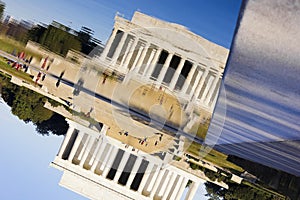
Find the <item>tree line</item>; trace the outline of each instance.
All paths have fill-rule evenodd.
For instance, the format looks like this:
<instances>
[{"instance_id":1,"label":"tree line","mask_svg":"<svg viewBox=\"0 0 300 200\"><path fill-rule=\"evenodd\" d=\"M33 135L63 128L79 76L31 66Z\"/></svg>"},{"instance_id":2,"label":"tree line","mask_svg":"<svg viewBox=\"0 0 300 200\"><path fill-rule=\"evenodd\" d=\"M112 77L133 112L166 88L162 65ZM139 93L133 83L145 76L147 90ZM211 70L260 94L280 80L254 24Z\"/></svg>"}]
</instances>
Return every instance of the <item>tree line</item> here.
<instances>
[{"instance_id":1,"label":"tree line","mask_svg":"<svg viewBox=\"0 0 300 200\"><path fill-rule=\"evenodd\" d=\"M10 82L10 77L7 76L0 73L0 79L1 95L3 99L11 108L11 112L15 115L26 123L32 122L36 126L36 130L39 134L46 135L52 134L59 135L64 135L67 131L69 126L64 117L48 109L44 108L44 102L49 101L54 107L58 103L46 97L27 88L18 86Z\"/></svg>"},{"instance_id":2,"label":"tree line","mask_svg":"<svg viewBox=\"0 0 300 200\"><path fill-rule=\"evenodd\" d=\"M88 27L82 26L79 31L74 30L69 27L62 24L58 22L54 21L50 25L42 24L32 25L26 21L22 20L18 22L14 21L5 20L2 22L3 17L5 8L5 3L0 0L0 34L8 36L16 40L25 44L30 40L38 43L45 47L51 51L60 55L65 56L70 49L75 50L87 55L91 53L93 50L98 52L92 52L97 53L102 50L102 42L94 37L94 31Z\"/></svg>"}]
</instances>

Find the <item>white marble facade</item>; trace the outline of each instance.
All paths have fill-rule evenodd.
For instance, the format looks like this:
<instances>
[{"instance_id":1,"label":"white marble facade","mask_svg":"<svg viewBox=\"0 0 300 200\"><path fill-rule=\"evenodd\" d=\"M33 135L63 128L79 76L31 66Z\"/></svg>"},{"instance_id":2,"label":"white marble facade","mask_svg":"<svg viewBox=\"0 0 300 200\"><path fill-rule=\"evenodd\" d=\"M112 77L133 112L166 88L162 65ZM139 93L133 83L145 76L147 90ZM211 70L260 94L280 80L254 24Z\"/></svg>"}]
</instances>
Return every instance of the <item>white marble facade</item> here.
<instances>
[{"instance_id":1,"label":"white marble facade","mask_svg":"<svg viewBox=\"0 0 300 200\"><path fill-rule=\"evenodd\" d=\"M204 180L163 161L155 156L150 155L140 151L133 150L131 146L125 147L121 142L106 136L107 127L104 124L100 133L68 119L69 129L58 153L55 159L51 164L51 166L63 171L63 176L59 184L91 199L108 199L119 200L128 199L145 200L154 199L177 200L181 199L185 188L190 179L191 184L185 197L186 200L192 200L195 196L198 187Z\"/></svg>"},{"instance_id":2,"label":"white marble facade","mask_svg":"<svg viewBox=\"0 0 300 200\"><path fill-rule=\"evenodd\" d=\"M197 103L207 110L212 111L216 101L220 84L229 50L205 39L200 36L193 33L186 28L180 25L163 21L149 16L139 12L135 12L131 21L125 19L119 16L115 16L115 23L110 37L100 57L100 62L110 69L124 75L125 79L134 77L147 83L165 87L169 90L176 93L178 97L184 101Z\"/></svg>"}]
</instances>

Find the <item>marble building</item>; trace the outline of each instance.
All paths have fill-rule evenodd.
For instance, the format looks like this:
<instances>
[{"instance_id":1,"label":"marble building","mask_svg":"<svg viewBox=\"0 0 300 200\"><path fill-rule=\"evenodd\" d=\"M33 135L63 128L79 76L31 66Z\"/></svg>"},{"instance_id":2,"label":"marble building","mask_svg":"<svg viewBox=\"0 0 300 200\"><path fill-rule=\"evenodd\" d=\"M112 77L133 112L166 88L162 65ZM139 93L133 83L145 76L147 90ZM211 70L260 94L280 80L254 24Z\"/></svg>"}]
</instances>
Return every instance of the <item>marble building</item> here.
<instances>
[{"instance_id":1,"label":"marble building","mask_svg":"<svg viewBox=\"0 0 300 200\"><path fill-rule=\"evenodd\" d=\"M130 21L117 15L115 19L113 30L100 57L100 61L107 69L112 70L124 76L125 80L134 78L146 84L153 84L160 87L164 87L173 93L175 93L182 103L187 102L192 102L203 109L212 112L218 95L218 91L228 55L229 50L207 40L200 36L195 34L183 26L173 23L166 22L136 11Z\"/></svg>"},{"instance_id":2,"label":"marble building","mask_svg":"<svg viewBox=\"0 0 300 200\"><path fill-rule=\"evenodd\" d=\"M177 200L181 199L187 184L190 181L187 194L185 196L185 200L193 200L199 185L206 181L198 177L171 164L169 159L171 155L167 155L162 158L139 151L133 147L124 145L121 141L116 140L106 135L107 126L102 124L100 132L84 126L68 119L69 128L61 147L51 166L63 171L63 175L59 184L90 199L112 199L116 200L131 199L147 200L150 199L160 199Z\"/></svg>"}]
</instances>

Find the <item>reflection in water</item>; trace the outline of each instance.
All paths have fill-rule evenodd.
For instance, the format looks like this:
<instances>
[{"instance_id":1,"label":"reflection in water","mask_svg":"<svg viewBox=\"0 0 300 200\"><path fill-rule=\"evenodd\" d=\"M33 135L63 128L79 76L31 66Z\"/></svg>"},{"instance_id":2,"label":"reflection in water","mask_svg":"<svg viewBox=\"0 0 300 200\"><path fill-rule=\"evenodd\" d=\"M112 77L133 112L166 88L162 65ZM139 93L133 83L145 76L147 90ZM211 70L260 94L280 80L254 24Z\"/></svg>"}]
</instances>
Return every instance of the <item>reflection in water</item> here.
<instances>
[{"instance_id":1,"label":"reflection in water","mask_svg":"<svg viewBox=\"0 0 300 200\"><path fill-rule=\"evenodd\" d=\"M286 195L294 199L299 197L299 178L286 172L298 172L297 165L298 158L294 151L298 149L298 142L277 142L278 138L294 139L299 128L297 123L298 111L290 112L294 108L268 97L261 97L262 86L257 89L257 82L253 85L251 77L246 69L247 76L238 76L237 81L230 73L237 74L231 64L235 60L234 53L229 66L225 83L227 87L227 99L219 99L227 104L227 113L223 133L235 133L229 137L218 137L220 145L213 149L206 146L204 142L211 144L207 138L219 136L211 128L208 137L206 135L209 125L214 104L218 95L218 89L228 51L213 45L213 49L218 49L222 58L217 65L207 57L199 63L193 63L153 44L144 44L142 40L133 42L133 36L115 28L108 43L101 56L81 63L85 67L73 69L73 64L66 60L59 60L65 65L63 70L52 61L51 69L47 68L42 79L38 79L43 74L37 66L29 66L34 77L35 83L27 82L16 75L0 74L3 100L11 107L13 113L26 123L32 122L40 134L65 135L65 138L51 166L64 171L60 184L85 196L96 199L105 196L114 199L191 199L196 196L199 185L204 183L209 197L216 199L284 199ZM160 28L151 30L153 34L163 37L163 41L167 41L170 34L179 38L173 42L180 47L182 40L204 55L203 49L181 35L170 31L173 25L168 25L170 29L162 31ZM130 24L140 24L150 17L138 12L131 23L117 15L117 23ZM275 137L277 143L243 143L236 146L232 142L273 141ZM278 91L268 90L275 97L287 97ZM246 160L247 155L257 156L256 163ZM293 123L280 118L281 115L292 117ZM282 162L278 163L278 151L283 149L285 154L280 154ZM220 106L220 102L216 109L215 116L220 117ZM265 81L259 76L254 76L260 84ZM191 51L185 51L189 57L196 58ZM270 163L276 161L276 169L271 168ZM48 57L43 60L43 69L46 64ZM157 20L155 24L167 25ZM186 30L179 25L175 29ZM214 117L212 128L217 124ZM143 28L140 33L147 35ZM296 162L286 164L291 159ZM133 44L137 45L129 52ZM274 155L270 153L270 149L274 150ZM280 109L273 109L280 104ZM98 67L100 58L102 66ZM11 59L16 57L5 55ZM276 85L272 81L267 84ZM281 133L288 131L289 135ZM229 156L223 153L234 154ZM267 127L268 131L262 129Z\"/></svg>"},{"instance_id":2,"label":"reflection in water","mask_svg":"<svg viewBox=\"0 0 300 200\"><path fill-rule=\"evenodd\" d=\"M68 125L64 119L64 117L45 108L44 107L44 103L48 100L55 105L58 105L54 100L48 99L42 95L32 91L29 89L24 87L20 87L10 82L10 78L3 74L0 74L0 83L2 87L1 95L3 99L11 108L12 114L16 115L19 119L24 121L26 123L32 122L36 127L37 132L43 135L47 135L50 133L57 135L64 135L68 129Z\"/></svg>"},{"instance_id":3,"label":"reflection in water","mask_svg":"<svg viewBox=\"0 0 300 200\"><path fill-rule=\"evenodd\" d=\"M124 131L109 134L107 126L102 124L99 127L90 125L96 123L90 116L85 114L81 115L76 114L76 119L81 119L81 125L77 123L69 121L72 125L71 128L65 124L65 120L59 120L63 122L61 125L52 119L59 119L63 116L53 113L49 119L44 118L44 121L35 123L40 133L49 133L50 131L55 134L64 134L68 132L65 139L55 160L52 165L60 169L63 169L68 166L69 170L78 171L78 166L83 166L83 174L86 170L94 171L97 176L108 177L101 181L112 180L117 180L121 185L130 187L133 190L141 190L144 195L151 195L151 186L144 187L140 187L141 184L153 184L154 188L154 179L149 178L147 183L141 181L144 176L150 177L155 176L158 178L159 173L154 174L160 164L153 163L161 163L163 167L165 161L171 164L165 166L162 176L170 176L170 180L176 182L184 180L188 182L181 182L183 190L186 184L190 185L190 189L197 186L192 183L198 183L203 182L199 179L196 181L190 181L192 174L199 175L205 180L209 181L205 185L207 191L210 196L225 196L238 197L247 193L251 198L253 194L263 200L263 196L272 197L265 192L254 192L252 187L236 184L229 181L233 177L232 172L222 170L218 167L192 156L177 156L171 157L171 160L165 160L167 154L172 155L177 151L168 149L169 145L164 142L167 137L168 132L162 131L163 136L157 133L159 130L155 130L155 137L157 137L157 141L163 141L164 145L158 148L163 148L161 152L146 154L142 153L146 148L145 144L151 141L151 137L147 138L144 144L140 143L138 147L133 147L131 143L125 144L131 140L127 140L128 137ZM14 105L15 97L18 97L18 92L22 91L33 99L40 99L42 96L28 89L22 88L11 83L9 78L1 75L1 84L7 87L1 91L5 100L10 99L11 105ZM61 180L61 184L69 188L78 187L78 184L74 185L71 184L74 177L69 174L65 174ZM53 106L48 104L48 108L55 110L59 113L69 113L65 108L53 102ZM191 168L188 174L183 177L191 177L187 179L180 178L179 174L182 175L183 171L178 174L178 170L171 166L176 166L185 170L189 165ZM32 101L34 105L30 105L33 107L41 106L40 109L43 112L45 108L40 105L41 101ZM180 146L180 139L171 144L173 148L178 149ZM32 116L36 119L41 119L45 114L37 112L34 114L42 116ZM104 160L114 156L109 153L114 153L116 159L110 162ZM73 132L70 130L81 130L85 130L83 135L78 131ZM135 171L143 175L135 178ZM73 145L79 145L77 151L74 151ZM117 135L119 140L113 139L112 134ZM219 153L211 152L211 155L222 155ZM140 166L133 164L141 160ZM140 122L140 118L135 118L135 121ZM67 165L69 159L73 164ZM100 155L111 155L106 158ZM126 160L128 156L128 162L122 162L122 160ZM95 110L89 110L91 115ZM124 171L116 170L122 167ZM98 153L102 151L107 152L103 154ZM145 128L147 124L141 123ZM227 184L222 186L222 182ZM95 163L95 159L100 159L96 162ZM107 145L104 145L104 139ZM154 139L152 145L155 145ZM237 175L241 173L234 172ZM104 108L101 113L105 112ZM60 161L59 155L62 156ZM133 184L129 184L131 180ZM133 133L130 130L129 134ZM107 176L102 175L107 173ZM101 137L99 138L99 131ZM167 149L163 150L165 146ZM150 169L149 164L152 165ZM76 191L78 189L72 188ZM67 138L70 139L69 143Z\"/></svg>"}]
</instances>

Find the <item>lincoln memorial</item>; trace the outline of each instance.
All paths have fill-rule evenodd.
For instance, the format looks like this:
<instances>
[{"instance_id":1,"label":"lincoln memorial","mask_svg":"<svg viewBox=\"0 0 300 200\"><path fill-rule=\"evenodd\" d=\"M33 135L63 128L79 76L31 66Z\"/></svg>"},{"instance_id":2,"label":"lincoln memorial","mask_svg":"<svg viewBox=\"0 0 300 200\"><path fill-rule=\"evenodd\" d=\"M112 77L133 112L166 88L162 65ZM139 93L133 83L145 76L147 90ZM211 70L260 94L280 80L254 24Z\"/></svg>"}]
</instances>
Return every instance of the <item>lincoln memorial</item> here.
<instances>
[{"instance_id":1,"label":"lincoln memorial","mask_svg":"<svg viewBox=\"0 0 300 200\"><path fill-rule=\"evenodd\" d=\"M183 26L173 23L166 22L136 11L130 21L116 15L113 30L101 55L99 62L103 64L106 68L124 76L125 82L129 79L136 79L146 84L153 84L157 86L166 88L176 94L183 104L189 102L202 109L212 112L218 95L218 91L223 73L229 50L205 39L200 36L193 33Z\"/></svg>"}]
</instances>

